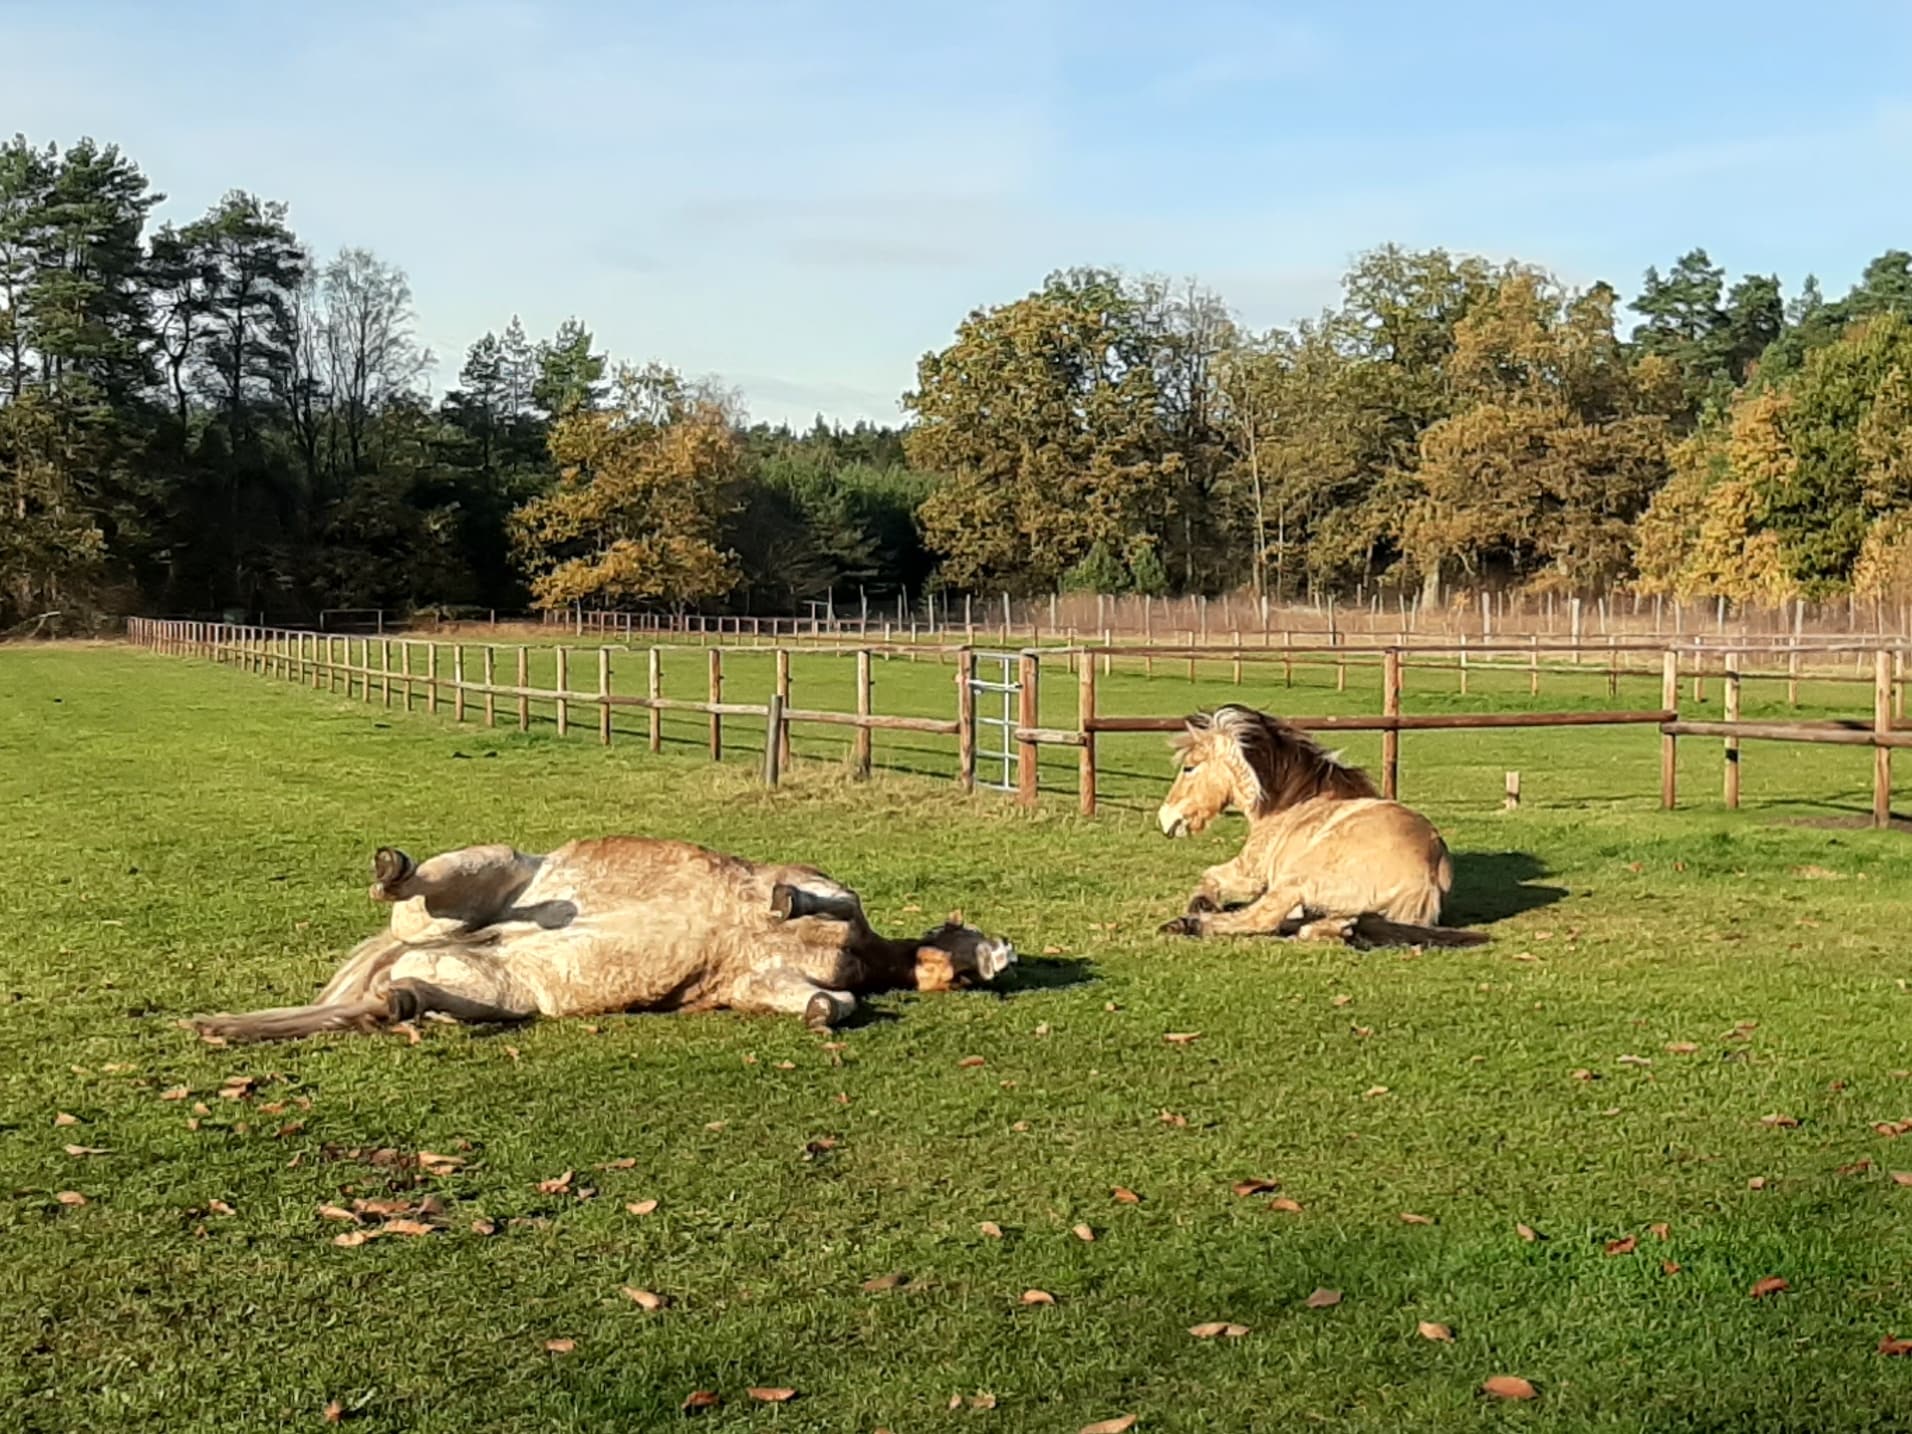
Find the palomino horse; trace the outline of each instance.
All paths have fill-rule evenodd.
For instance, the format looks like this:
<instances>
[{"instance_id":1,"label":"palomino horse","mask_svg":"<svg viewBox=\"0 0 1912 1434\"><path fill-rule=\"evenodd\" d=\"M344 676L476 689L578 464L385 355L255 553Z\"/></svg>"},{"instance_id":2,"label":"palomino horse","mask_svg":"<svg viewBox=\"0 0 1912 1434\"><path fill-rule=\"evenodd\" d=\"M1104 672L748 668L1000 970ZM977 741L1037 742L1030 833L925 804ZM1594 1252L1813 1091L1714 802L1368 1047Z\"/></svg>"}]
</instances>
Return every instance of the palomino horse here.
<instances>
[{"instance_id":1,"label":"palomino horse","mask_svg":"<svg viewBox=\"0 0 1912 1434\"><path fill-rule=\"evenodd\" d=\"M809 866L759 864L687 843L632 837L573 840L549 855L529 855L506 845L473 846L418 862L392 848L381 849L374 859L373 901L394 904L389 930L362 942L311 1005L197 1018L189 1024L208 1037L238 1040L293 1038L327 1031L366 1030L436 1012L463 1022L512 1022L543 1017L726 1008L801 1015L812 1028L834 1027L855 1012L858 993L900 989L940 991L992 980L1015 961L1014 946L952 922L916 940L892 940L872 932L855 893Z\"/></svg>"},{"instance_id":2,"label":"palomino horse","mask_svg":"<svg viewBox=\"0 0 1912 1434\"><path fill-rule=\"evenodd\" d=\"M1427 819L1397 802L1381 798L1364 771L1344 764L1298 729L1253 709L1231 704L1189 717L1176 743L1182 755L1181 771L1158 812L1159 827L1170 838L1198 832L1226 808L1238 810L1252 822L1248 838L1235 860L1206 870L1184 914L1161 929L1177 934L1300 935L1388 943L1478 944L1485 936L1438 927L1442 903L1452 884L1452 865L1445 843Z\"/></svg>"}]
</instances>

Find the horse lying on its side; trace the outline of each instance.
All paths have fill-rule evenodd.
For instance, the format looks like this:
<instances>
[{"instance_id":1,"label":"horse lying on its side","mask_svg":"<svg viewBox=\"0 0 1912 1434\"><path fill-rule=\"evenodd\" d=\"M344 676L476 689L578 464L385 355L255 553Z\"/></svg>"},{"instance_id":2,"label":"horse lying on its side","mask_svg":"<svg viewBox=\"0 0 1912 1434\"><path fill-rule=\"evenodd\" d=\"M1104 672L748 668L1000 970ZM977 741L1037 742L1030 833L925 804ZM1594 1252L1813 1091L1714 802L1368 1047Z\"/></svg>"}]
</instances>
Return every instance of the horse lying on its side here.
<instances>
[{"instance_id":1,"label":"horse lying on its side","mask_svg":"<svg viewBox=\"0 0 1912 1434\"><path fill-rule=\"evenodd\" d=\"M375 854L372 899L395 905L389 930L362 942L311 1005L194 1018L189 1025L207 1037L235 1040L287 1039L331 1031L368 1030L434 1013L473 1024L629 1012L719 1009L798 1014L813 1028L832 1028L855 1012L858 994L899 989L942 991L991 980L1016 961L1013 945L951 922L915 940L882 938L870 928L856 894L810 866L762 865L687 843L633 837L573 840L549 855L524 854L505 844L465 848L418 862L390 847Z\"/></svg>"}]
</instances>

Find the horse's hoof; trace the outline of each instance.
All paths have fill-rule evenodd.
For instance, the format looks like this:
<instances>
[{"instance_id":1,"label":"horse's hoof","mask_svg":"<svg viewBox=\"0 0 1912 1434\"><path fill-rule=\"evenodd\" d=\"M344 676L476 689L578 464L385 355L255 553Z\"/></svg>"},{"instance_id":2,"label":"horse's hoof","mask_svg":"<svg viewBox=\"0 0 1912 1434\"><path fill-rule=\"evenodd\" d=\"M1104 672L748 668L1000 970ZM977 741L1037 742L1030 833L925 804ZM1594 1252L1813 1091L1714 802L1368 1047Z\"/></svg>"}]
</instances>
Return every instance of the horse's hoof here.
<instances>
[{"instance_id":1,"label":"horse's hoof","mask_svg":"<svg viewBox=\"0 0 1912 1434\"><path fill-rule=\"evenodd\" d=\"M796 887L787 883L778 883L773 886L770 903L771 912L780 919L787 920L795 919L801 914L803 893Z\"/></svg>"},{"instance_id":2,"label":"horse's hoof","mask_svg":"<svg viewBox=\"0 0 1912 1434\"><path fill-rule=\"evenodd\" d=\"M977 951L977 973L984 982L992 980L1013 965L1017 958L1013 944L1005 940L982 942Z\"/></svg>"},{"instance_id":3,"label":"horse's hoof","mask_svg":"<svg viewBox=\"0 0 1912 1434\"><path fill-rule=\"evenodd\" d=\"M803 1014L805 1026L814 1031L829 1031L835 1027L839 1020L836 1002L827 993L819 991L807 1001Z\"/></svg>"},{"instance_id":4,"label":"horse's hoof","mask_svg":"<svg viewBox=\"0 0 1912 1434\"><path fill-rule=\"evenodd\" d=\"M392 986L387 991L387 1007L390 1018L395 1022L402 1023L416 1020L421 1013L422 1004L416 992L406 987Z\"/></svg>"},{"instance_id":5,"label":"horse's hoof","mask_svg":"<svg viewBox=\"0 0 1912 1434\"><path fill-rule=\"evenodd\" d=\"M375 854L373 866L375 878L372 894L375 900L392 901L398 899L393 889L409 879L416 870L416 863L403 851L393 848L380 848Z\"/></svg>"},{"instance_id":6,"label":"horse's hoof","mask_svg":"<svg viewBox=\"0 0 1912 1434\"><path fill-rule=\"evenodd\" d=\"M1191 897L1185 909L1185 915L1196 915L1213 913L1219 910L1217 903L1206 894L1198 893Z\"/></svg>"},{"instance_id":7,"label":"horse's hoof","mask_svg":"<svg viewBox=\"0 0 1912 1434\"><path fill-rule=\"evenodd\" d=\"M1158 930L1162 935L1197 936L1202 931L1199 916L1186 914L1165 922Z\"/></svg>"}]
</instances>

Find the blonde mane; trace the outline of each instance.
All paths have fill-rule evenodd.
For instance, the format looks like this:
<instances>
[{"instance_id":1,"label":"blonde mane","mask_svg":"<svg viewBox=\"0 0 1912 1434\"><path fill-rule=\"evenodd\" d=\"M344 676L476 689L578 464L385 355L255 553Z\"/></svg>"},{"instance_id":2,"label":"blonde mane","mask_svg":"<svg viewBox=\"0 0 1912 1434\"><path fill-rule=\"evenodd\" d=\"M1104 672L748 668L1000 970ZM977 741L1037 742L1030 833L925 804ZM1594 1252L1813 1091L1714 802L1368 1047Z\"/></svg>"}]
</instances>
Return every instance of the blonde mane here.
<instances>
[{"instance_id":1,"label":"blonde mane","mask_svg":"<svg viewBox=\"0 0 1912 1434\"><path fill-rule=\"evenodd\" d=\"M1378 791L1363 769L1345 764L1302 731L1268 714L1235 704L1226 704L1210 712L1199 712L1186 719L1186 732L1178 736L1175 744L1184 751L1206 738L1227 744L1217 755L1229 762L1251 819L1321 796L1345 799L1379 796Z\"/></svg>"}]
</instances>

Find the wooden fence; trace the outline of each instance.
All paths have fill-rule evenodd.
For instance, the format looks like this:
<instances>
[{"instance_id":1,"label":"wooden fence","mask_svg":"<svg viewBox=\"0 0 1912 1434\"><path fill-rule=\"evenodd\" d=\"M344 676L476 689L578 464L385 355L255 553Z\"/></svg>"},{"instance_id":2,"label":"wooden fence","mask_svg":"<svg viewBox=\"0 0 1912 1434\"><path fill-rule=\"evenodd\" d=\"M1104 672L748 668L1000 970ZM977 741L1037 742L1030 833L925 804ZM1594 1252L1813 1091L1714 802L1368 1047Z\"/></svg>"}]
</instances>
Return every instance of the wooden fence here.
<instances>
[{"instance_id":1,"label":"wooden fence","mask_svg":"<svg viewBox=\"0 0 1912 1434\"><path fill-rule=\"evenodd\" d=\"M1290 686L1297 664L1333 667L1337 690L1346 690L1350 668L1379 667L1382 710L1375 714L1290 717L1293 726L1312 731L1379 731L1382 735L1381 782L1387 796L1398 796L1401 732L1653 725L1661 735L1661 803L1670 810L1677 801L1677 740L1682 737L1722 740L1724 802L1731 809L1740 805L1739 754L1744 741L1775 741L1873 748L1873 825L1890 825L1891 751L1912 744L1912 732L1896 725L1905 712L1904 649L1822 643L1754 653L1704 646L1546 644L1529 641L1425 646L1164 647L1160 645L1029 648L1018 652L1018 708L1012 730L1019 801L1037 802L1042 747L1076 748L1079 810L1092 816L1098 805L1098 737L1105 735L1180 731L1183 718L1105 713L1098 704L1098 677L1119 660L1140 663L1151 676L1156 663L1186 663L1193 682L1198 662L1227 662L1238 685L1245 665L1280 665ZM193 656L391 706L451 707L453 720L511 721L529 731L534 700L551 706L558 735L567 735L578 712L589 714L599 742L611 745L618 708L646 711L649 750L661 751L663 713L705 715L709 757L722 760L725 718L765 721L765 778L774 784L790 759L790 727L806 724L852 728L851 766L860 778L873 768L873 732L892 731L955 737L958 781L967 789L976 786L976 653L972 647L868 646L834 649L855 662L854 712L791 706L790 648L774 648L773 694L764 704L724 701L724 648L708 647L706 691L700 699L664 695L662 648L552 646L556 685L536 688L528 681L531 647L483 645L476 679L468 669L469 644L157 619L129 619L128 640L161 653ZM1410 670L1458 671L1463 694L1471 671L1524 672L1535 695L1544 672L1589 675L1588 656L1596 658L1611 696L1625 677L1659 673L1661 706L1648 710L1408 714L1401 709L1405 675ZM1785 678L1789 702L1797 706L1802 654L1836 660L1856 651L1871 670L1862 680L1837 671L1814 676L1820 682L1864 681L1873 689L1871 720L1740 721L1741 693L1748 675ZM876 713L872 661L877 656L936 657L953 665L952 715L947 718ZM1074 727L1042 727L1039 699L1045 663L1071 672L1078 692ZM1691 678L1693 701L1703 701L1707 681L1721 684L1723 721L1682 719L1679 708L1683 678ZM643 696L613 691L613 661L643 654L647 686ZM1748 658L1766 661L1774 671L1749 675ZM499 680L500 655L510 658L511 681ZM579 658L590 687L573 685ZM1518 801L1511 772L1508 803Z\"/></svg>"}]
</instances>

